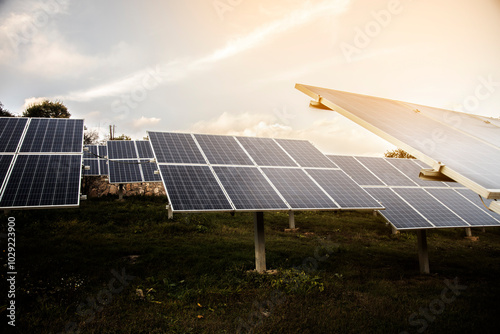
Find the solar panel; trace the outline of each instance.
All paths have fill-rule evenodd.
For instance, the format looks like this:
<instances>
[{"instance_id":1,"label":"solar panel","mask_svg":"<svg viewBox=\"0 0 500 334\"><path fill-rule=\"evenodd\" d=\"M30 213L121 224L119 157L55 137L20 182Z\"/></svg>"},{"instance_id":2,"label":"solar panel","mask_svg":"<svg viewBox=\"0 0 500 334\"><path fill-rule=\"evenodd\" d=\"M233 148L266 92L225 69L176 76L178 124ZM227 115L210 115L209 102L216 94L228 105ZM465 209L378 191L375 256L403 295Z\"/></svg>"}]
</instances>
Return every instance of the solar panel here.
<instances>
[{"instance_id":1,"label":"solar panel","mask_svg":"<svg viewBox=\"0 0 500 334\"><path fill-rule=\"evenodd\" d=\"M159 169L156 163L152 163L147 160L140 160L140 166L142 170L143 174L143 178L144 182L161 182L161 178L159 174L154 174L155 171Z\"/></svg>"},{"instance_id":2,"label":"solar panel","mask_svg":"<svg viewBox=\"0 0 500 334\"><path fill-rule=\"evenodd\" d=\"M259 170L258 168L252 167L229 167L215 166L213 168L234 205L237 210L259 211L266 210L287 210L290 208L283 202L278 193L272 187Z\"/></svg>"},{"instance_id":3,"label":"solar panel","mask_svg":"<svg viewBox=\"0 0 500 334\"><path fill-rule=\"evenodd\" d=\"M139 183L143 182L143 179L140 167L138 161L130 159L128 160L109 160L109 182L122 184L127 183Z\"/></svg>"},{"instance_id":4,"label":"solar panel","mask_svg":"<svg viewBox=\"0 0 500 334\"><path fill-rule=\"evenodd\" d=\"M12 159L14 155L0 155L0 190L4 181L9 168L12 161Z\"/></svg>"},{"instance_id":5,"label":"solar panel","mask_svg":"<svg viewBox=\"0 0 500 334\"><path fill-rule=\"evenodd\" d=\"M359 187L346 173L340 170L305 169L321 187L338 203L341 208L375 209L383 209L383 207L372 197L364 190L359 191Z\"/></svg>"},{"instance_id":6,"label":"solar panel","mask_svg":"<svg viewBox=\"0 0 500 334\"><path fill-rule=\"evenodd\" d=\"M98 145L85 145L85 148L89 149L87 150L89 151L84 150L83 153L83 158L86 159L98 159Z\"/></svg>"},{"instance_id":7,"label":"solar panel","mask_svg":"<svg viewBox=\"0 0 500 334\"><path fill-rule=\"evenodd\" d=\"M153 159L154 157L150 142L146 140L136 140L135 142L137 149L138 153L138 157L141 159Z\"/></svg>"},{"instance_id":8,"label":"solar panel","mask_svg":"<svg viewBox=\"0 0 500 334\"><path fill-rule=\"evenodd\" d=\"M356 157L356 159L369 169L373 173L388 186L415 186L417 185L402 173L398 171L395 167L383 159L372 157Z\"/></svg>"},{"instance_id":9,"label":"solar panel","mask_svg":"<svg viewBox=\"0 0 500 334\"><path fill-rule=\"evenodd\" d=\"M234 137L229 136L207 135L200 135L196 134L195 137L208 160L212 164L235 165L249 165L253 166L254 164L239 144Z\"/></svg>"},{"instance_id":10,"label":"solar panel","mask_svg":"<svg viewBox=\"0 0 500 334\"><path fill-rule=\"evenodd\" d=\"M109 174L108 167L108 161L106 160L99 159L99 165L100 175L107 175Z\"/></svg>"},{"instance_id":11,"label":"solar panel","mask_svg":"<svg viewBox=\"0 0 500 334\"><path fill-rule=\"evenodd\" d=\"M316 148L312 144L307 141L300 140L276 139L276 142L288 152L288 153L300 166L305 167L332 168L337 168L337 166L324 155Z\"/></svg>"},{"instance_id":12,"label":"solar panel","mask_svg":"<svg viewBox=\"0 0 500 334\"><path fill-rule=\"evenodd\" d=\"M470 226L457 215L443 205L430 195L423 189L415 188L395 188L394 191L437 227L468 227Z\"/></svg>"},{"instance_id":13,"label":"solar panel","mask_svg":"<svg viewBox=\"0 0 500 334\"><path fill-rule=\"evenodd\" d=\"M160 165L160 171L164 181L166 191L173 210L180 211L231 211L233 208L226 197L217 180L208 166L170 165Z\"/></svg>"},{"instance_id":14,"label":"solar panel","mask_svg":"<svg viewBox=\"0 0 500 334\"><path fill-rule=\"evenodd\" d=\"M384 186L384 183L373 174L367 169L358 161L352 156L341 156L327 155L332 161L349 175L354 181L360 185L365 185Z\"/></svg>"},{"instance_id":15,"label":"solar panel","mask_svg":"<svg viewBox=\"0 0 500 334\"><path fill-rule=\"evenodd\" d=\"M500 221L494 218L469 201L458 193L451 189L428 189L426 191L436 198L457 214L469 224L473 226L485 226L500 225Z\"/></svg>"},{"instance_id":16,"label":"solar panel","mask_svg":"<svg viewBox=\"0 0 500 334\"><path fill-rule=\"evenodd\" d=\"M323 104L347 117L395 145L403 149L427 164L433 166L439 162L445 165L441 172L487 198L500 198L500 149L498 145L500 141L500 130L488 126L488 139L477 133L481 131L472 124L476 130L464 133L464 127L456 122L469 122L469 118L463 113L448 111L447 119L439 119L440 111L435 108L428 107L422 112L423 107L397 101L297 84L296 88L319 101Z\"/></svg>"},{"instance_id":17,"label":"solar panel","mask_svg":"<svg viewBox=\"0 0 500 334\"><path fill-rule=\"evenodd\" d=\"M366 188L364 189L380 202L386 208L380 212L392 225L398 229L432 228L433 226L421 215L400 197L389 188Z\"/></svg>"},{"instance_id":18,"label":"solar panel","mask_svg":"<svg viewBox=\"0 0 500 334\"><path fill-rule=\"evenodd\" d=\"M314 183L314 182L302 169L294 169L262 168L262 170L282 195L290 206L294 209L328 209L339 208L339 206L332 201L324 191Z\"/></svg>"},{"instance_id":19,"label":"solar panel","mask_svg":"<svg viewBox=\"0 0 500 334\"><path fill-rule=\"evenodd\" d=\"M202 155L191 134L158 132L148 132L152 147L156 157L157 163L176 163L199 164L206 164L206 162Z\"/></svg>"},{"instance_id":20,"label":"solar panel","mask_svg":"<svg viewBox=\"0 0 500 334\"><path fill-rule=\"evenodd\" d=\"M123 140L117 141L113 140L107 142L108 156L109 159L137 159L137 153L134 141L128 140Z\"/></svg>"},{"instance_id":21,"label":"solar panel","mask_svg":"<svg viewBox=\"0 0 500 334\"><path fill-rule=\"evenodd\" d=\"M108 154L107 153L107 146L105 145L99 145L98 148L98 155L103 158L106 158Z\"/></svg>"},{"instance_id":22,"label":"solar panel","mask_svg":"<svg viewBox=\"0 0 500 334\"><path fill-rule=\"evenodd\" d=\"M296 167L298 166L278 144L273 139L269 138L241 137L237 137L238 140L253 159L258 166L285 166L283 167L291 166Z\"/></svg>"},{"instance_id":23,"label":"solar panel","mask_svg":"<svg viewBox=\"0 0 500 334\"><path fill-rule=\"evenodd\" d=\"M101 175L99 169L99 160L97 159L84 159L83 162L84 166L89 166L90 168L90 170L85 170L84 168L83 174L89 176L97 176Z\"/></svg>"},{"instance_id":24,"label":"solar panel","mask_svg":"<svg viewBox=\"0 0 500 334\"><path fill-rule=\"evenodd\" d=\"M18 155L15 162L7 184L2 195L0 203L0 207L5 208L46 207L52 207L75 206L79 205L80 193L81 155Z\"/></svg>"},{"instance_id":25,"label":"solar panel","mask_svg":"<svg viewBox=\"0 0 500 334\"><path fill-rule=\"evenodd\" d=\"M83 120L79 119L34 118L33 117L30 121L30 122L21 147L20 152L60 153L81 153L83 145Z\"/></svg>"},{"instance_id":26,"label":"solar panel","mask_svg":"<svg viewBox=\"0 0 500 334\"><path fill-rule=\"evenodd\" d=\"M16 151L28 120L27 118L2 117L0 120L0 152L4 152L15 153Z\"/></svg>"}]
</instances>

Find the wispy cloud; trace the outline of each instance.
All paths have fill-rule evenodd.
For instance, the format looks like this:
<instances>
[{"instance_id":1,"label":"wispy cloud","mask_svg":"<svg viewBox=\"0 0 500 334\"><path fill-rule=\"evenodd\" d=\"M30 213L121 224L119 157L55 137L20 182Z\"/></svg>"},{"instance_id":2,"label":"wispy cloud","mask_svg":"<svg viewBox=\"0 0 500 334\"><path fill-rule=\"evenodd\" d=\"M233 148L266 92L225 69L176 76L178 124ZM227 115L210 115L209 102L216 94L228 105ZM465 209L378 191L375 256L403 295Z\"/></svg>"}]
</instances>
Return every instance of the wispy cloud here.
<instances>
[{"instance_id":1,"label":"wispy cloud","mask_svg":"<svg viewBox=\"0 0 500 334\"><path fill-rule=\"evenodd\" d=\"M348 7L350 0L340 0L334 1L328 0L317 4L307 3L283 18L264 25L257 28L248 34L229 41L225 46L209 54L198 59L183 59L157 65L153 70L157 81L163 83L178 81L184 78L194 71L208 70L221 61L262 45L278 35L324 16L337 15L345 11ZM147 68L119 79L90 89L72 92L56 97L66 101L88 101L105 97L112 97L128 93L142 86L145 78L152 73L152 68Z\"/></svg>"}]
</instances>

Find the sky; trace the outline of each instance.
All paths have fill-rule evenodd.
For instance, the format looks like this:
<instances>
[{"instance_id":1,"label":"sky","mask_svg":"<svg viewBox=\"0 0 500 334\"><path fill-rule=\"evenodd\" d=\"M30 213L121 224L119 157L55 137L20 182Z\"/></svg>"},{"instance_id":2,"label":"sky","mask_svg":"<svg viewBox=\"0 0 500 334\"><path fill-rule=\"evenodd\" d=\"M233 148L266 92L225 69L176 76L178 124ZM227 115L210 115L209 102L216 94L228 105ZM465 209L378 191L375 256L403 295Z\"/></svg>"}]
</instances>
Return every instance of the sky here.
<instances>
[{"instance_id":1,"label":"sky","mask_svg":"<svg viewBox=\"0 0 500 334\"><path fill-rule=\"evenodd\" d=\"M500 0L275 0L271 1L251 0L136 0L81 1L71 0L0 0L0 99L5 108L20 115L27 105L46 99L63 101L74 118L84 118L87 128L98 130L103 140L110 125L116 125L116 133L142 140L148 130L307 139L325 153L380 156L394 146L334 112L309 108L309 98L293 87L299 83L411 102L500 118Z\"/></svg>"}]
</instances>

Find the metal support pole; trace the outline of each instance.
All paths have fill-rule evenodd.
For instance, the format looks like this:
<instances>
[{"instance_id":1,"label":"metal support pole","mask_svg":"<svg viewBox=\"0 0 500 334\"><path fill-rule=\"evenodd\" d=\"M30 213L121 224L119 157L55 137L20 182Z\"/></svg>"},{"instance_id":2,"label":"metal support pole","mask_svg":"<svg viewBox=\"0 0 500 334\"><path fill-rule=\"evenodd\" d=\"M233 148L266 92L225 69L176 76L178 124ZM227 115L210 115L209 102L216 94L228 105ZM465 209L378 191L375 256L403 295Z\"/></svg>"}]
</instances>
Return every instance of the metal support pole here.
<instances>
[{"instance_id":1,"label":"metal support pole","mask_svg":"<svg viewBox=\"0 0 500 334\"><path fill-rule=\"evenodd\" d=\"M119 184L119 188L118 193L120 202L122 199L123 201L123 184Z\"/></svg>"},{"instance_id":2,"label":"metal support pole","mask_svg":"<svg viewBox=\"0 0 500 334\"><path fill-rule=\"evenodd\" d=\"M392 230L392 234L395 235L399 234L400 233L395 227L391 225Z\"/></svg>"},{"instance_id":3,"label":"metal support pole","mask_svg":"<svg viewBox=\"0 0 500 334\"><path fill-rule=\"evenodd\" d=\"M378 215L378 211L377 210L373 210L373 216L377 217Z\"/></svg>"},{"instance_id":4,"label":"metal support pole","mask_svg":"<svg viewBox=\"0 0 500 334\"><path fill-rule=\"evenodd\" d=\"M254 215L255 251L256 272L262 273L266 271L266 262L265 249L264 226L264 212L255 212Z\"/></svg>"},{"instance_id":5,"label":"metal support pole","mask_svg":"<svg viewBox=\"0 0 500 334\"><path fill-rule=\"evenodd\" d=\"M472 233L471 228L465 228L466 237L471 237L472 235Z\"/></svg>"},{"instance_id":6,"label":"metal support pole","mask_svg":"<svg viewBox=\"0 0 500 334\"><path fill-rule=\"evenodd\" d=\"M428 253L427 241L426 230L417 230L417 236L418 252L419 258L420 272L424 274L429 274L430 272Z\"/></svg>"},{"instance_id":7,"label":"metal support pole","mask_svg":"<svg viewBox=\"0 0 500 334\"><path fill-rule=\"evenodd\" d=\"M294 213L291 209L289 212L289 228L291 229L295 229L295 224Z\"/></svg>"}]
</instances>

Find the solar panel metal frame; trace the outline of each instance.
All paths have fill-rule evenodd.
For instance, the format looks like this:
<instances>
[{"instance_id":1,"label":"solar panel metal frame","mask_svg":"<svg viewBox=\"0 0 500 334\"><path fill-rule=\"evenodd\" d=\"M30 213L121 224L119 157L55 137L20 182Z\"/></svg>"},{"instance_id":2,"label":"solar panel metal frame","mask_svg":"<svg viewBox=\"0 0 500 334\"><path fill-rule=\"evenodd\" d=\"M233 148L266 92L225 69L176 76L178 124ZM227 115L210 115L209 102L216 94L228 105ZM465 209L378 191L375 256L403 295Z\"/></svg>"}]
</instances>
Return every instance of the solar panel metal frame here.
<instances>
[{"instance_id":1,"label":"solar panel metal frame","mask_svg":"<svg viewBox=\"0 0 500 334\"><path fill-rule=\"evenodd\" d=\"M277 139L269 138L285 153L295 165L290 166L290 161L283 166L279 166L273 165L269 166L263 165L258 165L246 149L244 144L237 139L244 138L252 139L253 137L226 136L236 140L248 156L254 165L238 165L216 164L211 164L197 140L197 134L189 133L176 133L168 132L148 131L148 137L152 140L151 145L160 171L162 165L205 166L209 166L212 173L218 182L232 207L230 211L245 212L268 211L300 211L304 210L313 211L327 211L350 210L366 210L383 209L383 207L378 205L376 207L344 208L337 206L333 200L331 208L292 208L287 202L284 197L278 190L262 169L266 167L273 168L289 168L301 170L307 174L306 168L297 163L283 147L279 144ZM217 167L254 168L260 172L284 203L286 205L276 208L237 208L227 190L214 170ZM160 140L164 145L163 139L160 139L161 134L176 135L180 135L184 138L191 137L192 143L188 148L193 151L193 145L196 145L196 153L200 153L205 163L201 163L199 156L195 162L177 162L179 161L166 162L166 160L159 161L155 147L156 139L161 146ZM221 211L219 210L177 210L171 200L167 183L162 174L162 181L172 206L173 211L178 212L192 212ZM319 167L306 167L309 169L326 169L341 170L331 161L331 168ZM322 187L318 185L316 181L314 181L320 190L326 193ZM359 190L365 192L367 196L371 196L360 187ZM318 151L323 156L328 160L328 158ZM304 141L313 147L309 142ZM255 138L258 140L263 138ZM178 155L182 155L181 151Z\"/></svg>"},{"instance_id":2,"label":"solar panel metal frame","mask_svg":"<svg viewBox=\"0 0 500 334\"><path fill-rule=\"evenodd\" d=\"M83 128L83 119L57 119L35 118L20 117L16 119L25 119L27 120L12 160L0 190L0 210L17 210L46 209L69 208L78 208L80 204L80 194L82 175L84 133ZM7 188L14 169L16 168L16 164L18 157L23 156L79 156L78 171L78 187L75 186L78 190L75 203L67 204L45 205L39 205L29 206L25 205L15 206L2 206L1 202ZM63 151L55 152L39 151L32 152L26 151L22 151L22 147L24 143L25 136L29 130L32 120L38 121L39 120L58 120L55 122L64 122L81 123L81 138L77 139L80 143L78 152L75 147L70 151Z\"/></svg>"},{"instance_id":3,"label":"solar panel metal frame","mask_svg":"<svg viewBox=\"0 0 500 334\"><path fill-rule=\"evenodd\" d=\"M436 148L436 138L441 139L443 135L453 136L457 138L467 138L469 144L473 143L489 149L488 153L491 159L500 161L500 151L498 146L485 142L477 137L467 134L465 137L461 131L443 122L439 122L429 117L421 118L431 127L427 129L430 135L422 138L413 136L411 144L405 140L397 138L401 134L392 134L382 129L378 126L366 120L355 112L342 107L336 101L335 94L354 99L376 101L380 103L391 103L394 108L398 108L406 112L413 111L417 114L421 114L418 109L412 109L415 105L409 103L338 91L317 87L300 84L296 84L295 88L314 99L319 103L337 112L353 121L386 140L408 152L430 166L437 166L440 161L446 164L439 169L441 173L460 183L484 197L491 199L500 199L500 184L493 187L481 185L486 183L484 178L474 180L469 176L465 176L463 171L461 172L456 169L457 164L453 160L449 161L444 161L431 149L427 149L424 144L421 148L417 148L417 141L424 142L430 141ZM471 145L464 145L463 148L467 148L468 152L461 152L461 155L473 157L478 154ZM461 116L461 113L454 112L454 115ZM387 125L388 120L384 118L383 120ZM453 138L448 138L448 142L453 140ZM471 175L468 171L466 174Z\"/></svg>"}]
</instances>

